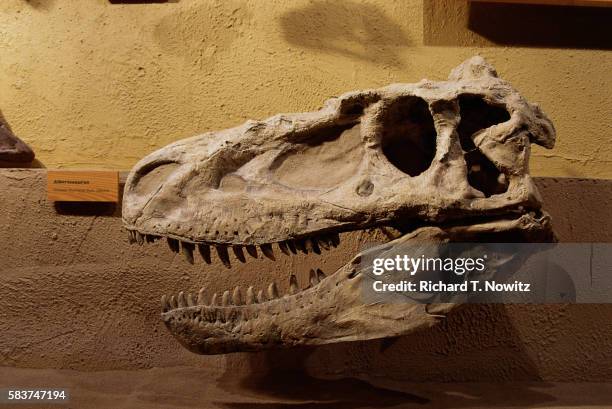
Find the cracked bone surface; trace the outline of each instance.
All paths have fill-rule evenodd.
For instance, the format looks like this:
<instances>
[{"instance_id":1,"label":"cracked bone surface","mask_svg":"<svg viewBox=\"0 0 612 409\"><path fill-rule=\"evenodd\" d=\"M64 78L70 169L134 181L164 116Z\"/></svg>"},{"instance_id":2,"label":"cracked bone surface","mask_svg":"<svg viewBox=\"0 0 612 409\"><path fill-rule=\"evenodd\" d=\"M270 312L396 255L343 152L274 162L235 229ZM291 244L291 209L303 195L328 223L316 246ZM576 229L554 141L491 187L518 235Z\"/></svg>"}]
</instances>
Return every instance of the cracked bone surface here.
<instances>
[{"instance_id":1,"label":"cracked bone surface","mask_svg":"<svg viewBox=\"0 0 612 409\"><path fill-rule=\"evenodd\" d=\"M250 121L238 127L178 141L147 156L134 167L126 182L122 215L131 242L146 243L164 237L171 251L183 254L190 263L218 259L228 268L256 257L275 258L300 253L319 255L339 245L339 233L374 228L390 228L397 233L391 245L419 242L476 241L551 241L553 236L548 216L542 211L540 197L527 171L531 142L551 149L555 139L554 127L537 105L527 102L480 57L473 57L451 71L448 81L390 85L379 89L351 92L327 101L321 111L278 115L263 121ZM275 282L266 289L227 289L224 293L208 294L205 288L197 294L180 294L162 297L162 318L172 333L186 347L198 353L220 353L370 339L398 336L435 323L452 305L392 304L363 304L358 289L368 277L359 270L358 257L331 275L313 269L306 287L287 271L289 293L281 297Z\"/></svg>"}]
</instances>

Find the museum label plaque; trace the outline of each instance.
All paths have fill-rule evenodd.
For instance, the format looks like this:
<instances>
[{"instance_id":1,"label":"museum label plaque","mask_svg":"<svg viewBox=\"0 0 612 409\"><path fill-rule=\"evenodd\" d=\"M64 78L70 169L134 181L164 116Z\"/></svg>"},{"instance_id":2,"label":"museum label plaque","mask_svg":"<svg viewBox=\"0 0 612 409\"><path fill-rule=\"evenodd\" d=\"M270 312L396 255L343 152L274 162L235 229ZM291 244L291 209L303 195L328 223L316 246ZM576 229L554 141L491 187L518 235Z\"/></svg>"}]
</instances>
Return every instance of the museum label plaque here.
<instances>
[{"instance_id":1,"label":"museum label plaque","mask_svg":"<svg viewBox=\"0 0 612 409\"><path fill-rule=\"evenodd\" d=\"M96 202L117 202L119 195L119 173L116 171L86 171L54 170L47 173L47 186L48 200L53 201L68 201L73 202L77 201Z\"/></svg>"}]
</instances>

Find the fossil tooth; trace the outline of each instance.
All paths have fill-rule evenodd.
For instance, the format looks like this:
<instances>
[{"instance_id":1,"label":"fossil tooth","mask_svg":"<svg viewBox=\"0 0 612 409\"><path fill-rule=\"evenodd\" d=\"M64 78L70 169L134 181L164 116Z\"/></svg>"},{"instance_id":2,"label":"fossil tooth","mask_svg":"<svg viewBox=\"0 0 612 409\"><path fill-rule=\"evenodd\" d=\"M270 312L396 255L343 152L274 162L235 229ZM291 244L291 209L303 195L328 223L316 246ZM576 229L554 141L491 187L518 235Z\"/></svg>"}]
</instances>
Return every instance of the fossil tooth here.
<instances>
[{"instance_id":1,"label":"fossil tooth","mask_svg":"<svg viewBox=\"0 0 612 409\"><path fill-rule=\"evenodd\" d=\"M137 231L135 232L136 236L136 240L139 245L142 245L144 242L144 235Z\"/></svg>"},{"instance_id":2,"label":"fossil tooth","mask_svg":"<svg viewBox=\"0 0 612 409\"><path fill-rule=\"evenodd\" d=\"M280 242L279 241L278 246L282 253L286 255L290 255L290 252L286 242Z\"/></svg>"},{"instance_id":3,"label":"fossil tooth","mask_svg":"<svg viewBox=\"0 0 612 409\"><path fill-rule=\"evenodd\" d=\"M313 287L317 285L320 282L317 274L312 268L309 272L309 282L311 287Z\"/></svg>"},{"instance_id":4,"label":"fossil tooth","mask_svg":"<svg viewBox=\"0 0 612 409\"><path fill-rule=\"evenodd\" d=\"M167 238L167 242L170 249L172 251L175 253L178 253L179 251L179 241L175 239L171 238Z\"/></svg>"},{"instance_id":5,"label":"fossil tooth","mask_svg":"<svg viewBox=\"0 0 612 409\"><path fill-rule=\"evenodd\" d=\"M289 249L294 255L297 254L297 249L293 241L289 240L287 241L286 242L287 246Z\"/></svg>"},{"instance_id":6,"label":"fossil tooth","mask_svg":"<svg viewBox=\"0 0 612 409\"><path fill-rule=\"evenodd\" d=\"M252 245L247 245L246 248L247 253L254 258L258 258L257 249L256 251L256 246Z\"/></svg>"},{"instance_id":7,"label":"fossil tooth","mask_svg":"<svg viewBox=\"0 0 612 409\"><path fill-rule=\"evenodd\" d=\"M182 251L184 256L186 260L189 264L194 264L194 260L193 251L195 247L196 246L192 243L186 242L181 242Z\"/></svg>"},{"instance_id":8,"label":"fossil tooth","mask_svg":"<svg viewBox=\"0 0 612 409\"><path fill-rule=\"evenodd\" d=\"M187 305L187 303L184 292L182 290L178 295L178 306L181 307L186 307Z\"/></svg>"},{"instance_id":9,"label":"fossil tooth","mask_svg":"<svg viewBox=\"0 0 612 409\"><path fill-rule=\"evenodd\" d=\"M289 291L291 295L296 294L298 291L299 293L299 287L298 283L297 278L294 274L291 274L289 281Z\"/></svg>"},{"instance_id":10,"label":"fossil tooth","mask_svg":"<svg viewBox=\"0 0 612 409\"><path fill-rule=\"evenodd\" d=\"M321 254L321 251L316 241L317 240L313 238L309 238L305 240L305 247L308 252L313 252L317 254Z\"/></svg>"},{"instance_id":11,"label":"fossil tooth","mask_svg":"<svg viewBox=\"0 0 612 409\"><path fill-rule=\"evenodd\" d=\"M236 257L240 262L244 263L247 261L246 260L242 247L243 246L235 245L231 247Z\"/></svg>"},{"instance_id":12,"label":"fossil tooth","mask_svg":"<svg viewBox=\"0 0 612 409\"><path fill-rule=\"evenodd\" d=\"M227 246L223 245L217 245L216 248L217 253L220 259L226 268L231 268L231 265L229 256Z\"/></svg>"},{"instance_id":13,"label":"fossil tooth","mask_svg":"<svg viewBox=\"0 0 612 409\"><path fill-rule=\"evenodd\" d=\"M322 245L320 246L326 249L326 250L330 250L333 246L334 248L333 241L329 235L324 235L326 236L321 236L319 242Z\"/></svg>"},{"instance_id":14,"label":"fossil tooth","mask_svg":"<svg viewBox=\"0 0 612 409\"><path fill-rule=\"evenodd\" d=\"M321 269L317 269L316 271L319 281L322 281L326 276L322 270Z\"/></svg>"},{"instance_id":15,"label":"fossil tooth","mask_svg":"<svg viewBox=\"0 0 612 409\"><path fill-rule=\"evenodd\" d=\"M186 299L187 303L188 306L191 307L197 304L194 302L193 295L191 293L187 293Z\"/></svg>"},{"instance_id":16,"label":"fossil tooth","mask_svg":"<svg viewBox=\"0 0 612 409\"><path fill-rule=\"evenodd\" d=\"M246 303L247 305L254 304L256 301L254 292L254 288L251 286L249 286L246 293Z\"/></svg>"},{"instance_id":17,"label":"fossil tooth","mask_svg":"<svg viewBox=\"0 0 612 409\"><path fill-rule=\"evenodd\" d=\"M198 305L206 305L205 294L205 289L203 286L199 291L198 293L197 302Z\"/></svg>"},{"instance_id":18,"label":"fossil tooth","mask_svg":"<svg viewBox=\"0 0 612 409\"><path fill-rule=\"evenodd\" d=\"M212 297L210 306L218 306L219 304L219 298L217 293L215 292Z\"/></svg>"},{"instance_id":19,"label":"fossil tooth","mask_svg":"<svg viewBox=\"0 0 612 409\"><path fill-rule=\"evenodd\" d=\"M198 250L202 258L207 264L211 264L211 257L210 246L207 244L201 243L199 244L198 245Z\"/></svg>"},{"instance_id":20,"label":"fossil tooth","mask_svg":"<svg viewBox=\"0 0 612 409\"><path fill-rule=\"evenodd\" d=\"M169 308L170 306L168 303L167 297L164 293L161 298L161 304L162 312L166 312Z\"/></svg>"},{"instance_id":21,"label":"fossil tooth","mask_svg":"<svg viewBox=\"0 0 612 409\"><path fill-rule=\"evenodd\" d=\"M224 292L222 296L222 303L221 301L222 306L228 306L230 302L230 295L229 290L224 291Z\"/></svg>"},{"instance_id":22,"label":"fossil tooth","mask_svg":"<svg viewBox=\"0 0 612 409\"><path fill-rule=\"evenodd\" d=\"M308 252L305 246L305 244L303 240L294 240L295 247L300 251L305 254L309 253Z\"/></svg>"},{"instance_id":23,"label":"fossil tooth","mask_svg":"<svg viewBox=\"0 0 612 409\"><path fill-rule=\"evenodd\" d=\"M235 305L242 305L243 303L241 289L239 286L236 286L233 291L232 298L232 303Z\"/></svg>"},{"instance_id":24,"label":"fossil tooth","mask_svg":"<svg viewBox=\"0 0 612 409\"><path fill-rule=\"evenodd\" d=\"M264 291L265 290L259 290L257 296L257 302L259 303L263 303L267 301Z\"/></svg>"},{"instance_id":25,"label":"fossil tooth","mask_svg":"<svg viewBox=\"0 0 612 409\"><path fill-rule=\"evenodd\" d=\"M333 247L337 247L340 243L340 237L338 233L335 233L330 235L330 240L331 244Z\"/></svg>"},{"instance_id":26,"label":"fossil tooth","mask_svg":"<svg viewBox=\"0 0 612 409\"><path fill-rule=\"evenodd\" d=\"M178 304L176 299L174 295L173 294L170 298L169 303L171 308L174 309L178 308Z\"/></svg>"},{"instance_id":27,"label":"fossil tooth","mask_svg":"<svg viewBox=\"0 0 612 409\"><path fill-rule=\"evenodd\" d=\"M275 282L273 282L269 285L268 290L268 298L271 300L279 297L278 289Z\"/></svg>"},{"instance_id":28,"label":"fossil tooth","mask_svg":"<svg viewBox=\"0 0 612 409\"><path fill-rule=\"evenodd\" d=\"M273 253L272 245L270 244L264 244L260 246L261 249L263 254L268 258L274 261L275 261L275 257Z\"/></svg>"},{"instance_id":29,"label":"fossil tooth","mask_svg":"<svg viewBox=\"0 0 612 409\"><path fill-rule=\"evenodd\" d=\"M195 325L199 325L201 319L200 316L196 316L193 321Z\"/></svg>"},{"instance_id":30,"label":"fossil tooth","mask_svg":"<svg viewBox=\"0 0 612 409\"><path fill-rule=\"evenodd\" d=\"M321 254L321 250L319 246L318 241L316 239L312 239L312 243L313 249L314 252L319 255Z\"/></svg>"},{"instance_id":31,"label":"fossil tooth","mask_svg":"<svg viewBox=\"0 0 612 409\"><path fill-rule=\"evenodd\" d=\"M330 250L330 245L326 237L319 237L317 240L319 246L325 250Z\"/></svg>"},{"instance_id":32,"label":"fossil tooth","mask_svg":"<svg viewBox=\"0 0 612 409\"><path fill-rule=\"evenodd\" d=\"M311 238L307 238L303 240L304 248L305 248L307 252L312 252L314 251L313 242Z\"/></svg>"}]
</instances>

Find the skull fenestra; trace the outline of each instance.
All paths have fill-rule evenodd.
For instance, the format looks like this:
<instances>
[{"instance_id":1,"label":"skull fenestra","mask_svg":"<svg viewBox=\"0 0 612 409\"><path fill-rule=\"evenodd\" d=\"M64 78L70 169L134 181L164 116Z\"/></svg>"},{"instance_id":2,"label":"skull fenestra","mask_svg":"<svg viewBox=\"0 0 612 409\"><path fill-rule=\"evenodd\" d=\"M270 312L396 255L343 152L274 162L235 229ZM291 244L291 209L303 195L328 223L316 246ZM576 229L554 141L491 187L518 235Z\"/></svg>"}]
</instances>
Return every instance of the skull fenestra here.
<instances>
[{"instance_id":1,"label":"skull fenestra","mask_svg":"<svg viewBox=\"0 0 612 409\"><path fill-rule=\"evenodd\" d=\"M527 169L531 142L551 149L555 140L554 127L537 105L527 102L480 57L473 57L452 70L448 81L390 85L379 89L351 92L327 101L321 111L278 115L263 121L249 121L239 127L180 140L145 157L133 169L125 186L123 220L131 241L141 243L164 238L174 252L182 252L192 263L196 254L210 264L212 248L228 268L234 259L243 263L250 256L276 257L274 251L289 255L301 252L318 254L337 245L339 233L385 226L399 233L390 245L415 241L512 241L544 242L553 240L549 216L541 210L541 200ZM309 282L301 287L291 275L288 295L280 296L274 282L267 289L239 288L219 294L187 293L162 297L162 318L174 336L191 351L208 354L370 339L402 335L433 323L453 305L367 304L359 297L360 275L358 256L330 276L313 269Z\"/></svg>"}]
</instances>

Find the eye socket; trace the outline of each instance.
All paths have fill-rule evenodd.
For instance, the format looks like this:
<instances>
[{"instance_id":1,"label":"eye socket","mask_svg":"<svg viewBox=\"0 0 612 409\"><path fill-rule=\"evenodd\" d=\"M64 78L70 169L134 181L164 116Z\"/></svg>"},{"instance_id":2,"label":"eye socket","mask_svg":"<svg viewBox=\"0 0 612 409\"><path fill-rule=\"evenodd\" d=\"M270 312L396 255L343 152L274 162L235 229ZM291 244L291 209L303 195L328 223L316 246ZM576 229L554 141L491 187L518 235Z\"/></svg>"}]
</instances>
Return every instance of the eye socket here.
<instances>
[{"instance_id":1,"label":"eye socket","mask_svg":"<svg viewBox=\"0 0 612 409\"><path fill-rule=\"evenodd\" d=\"M459 104L461 120L457 128L461 145L463 150L468 172L468 183L487 197L506 192L508 188L508 181L506 177L495 165L474 143L473 136L481 130L509 120L511 116L505 108L487 103L481 96L466 94L459 97Z\"/></svg>"},{"instance_id":2,"label":"eye socket","mask_svg":"<svg viewBox=\"0 0 612 409\"><path fill-rule=\"evenodd\" d=\"M417 176L429 168L435 156L436 150L436 132L433 119L426 101L419 97L407 96L396 100L388 108L382 119L384 132L381 143L383 152L387 159L399 170L411 176Z\"/></svg>"}]
</instances>

